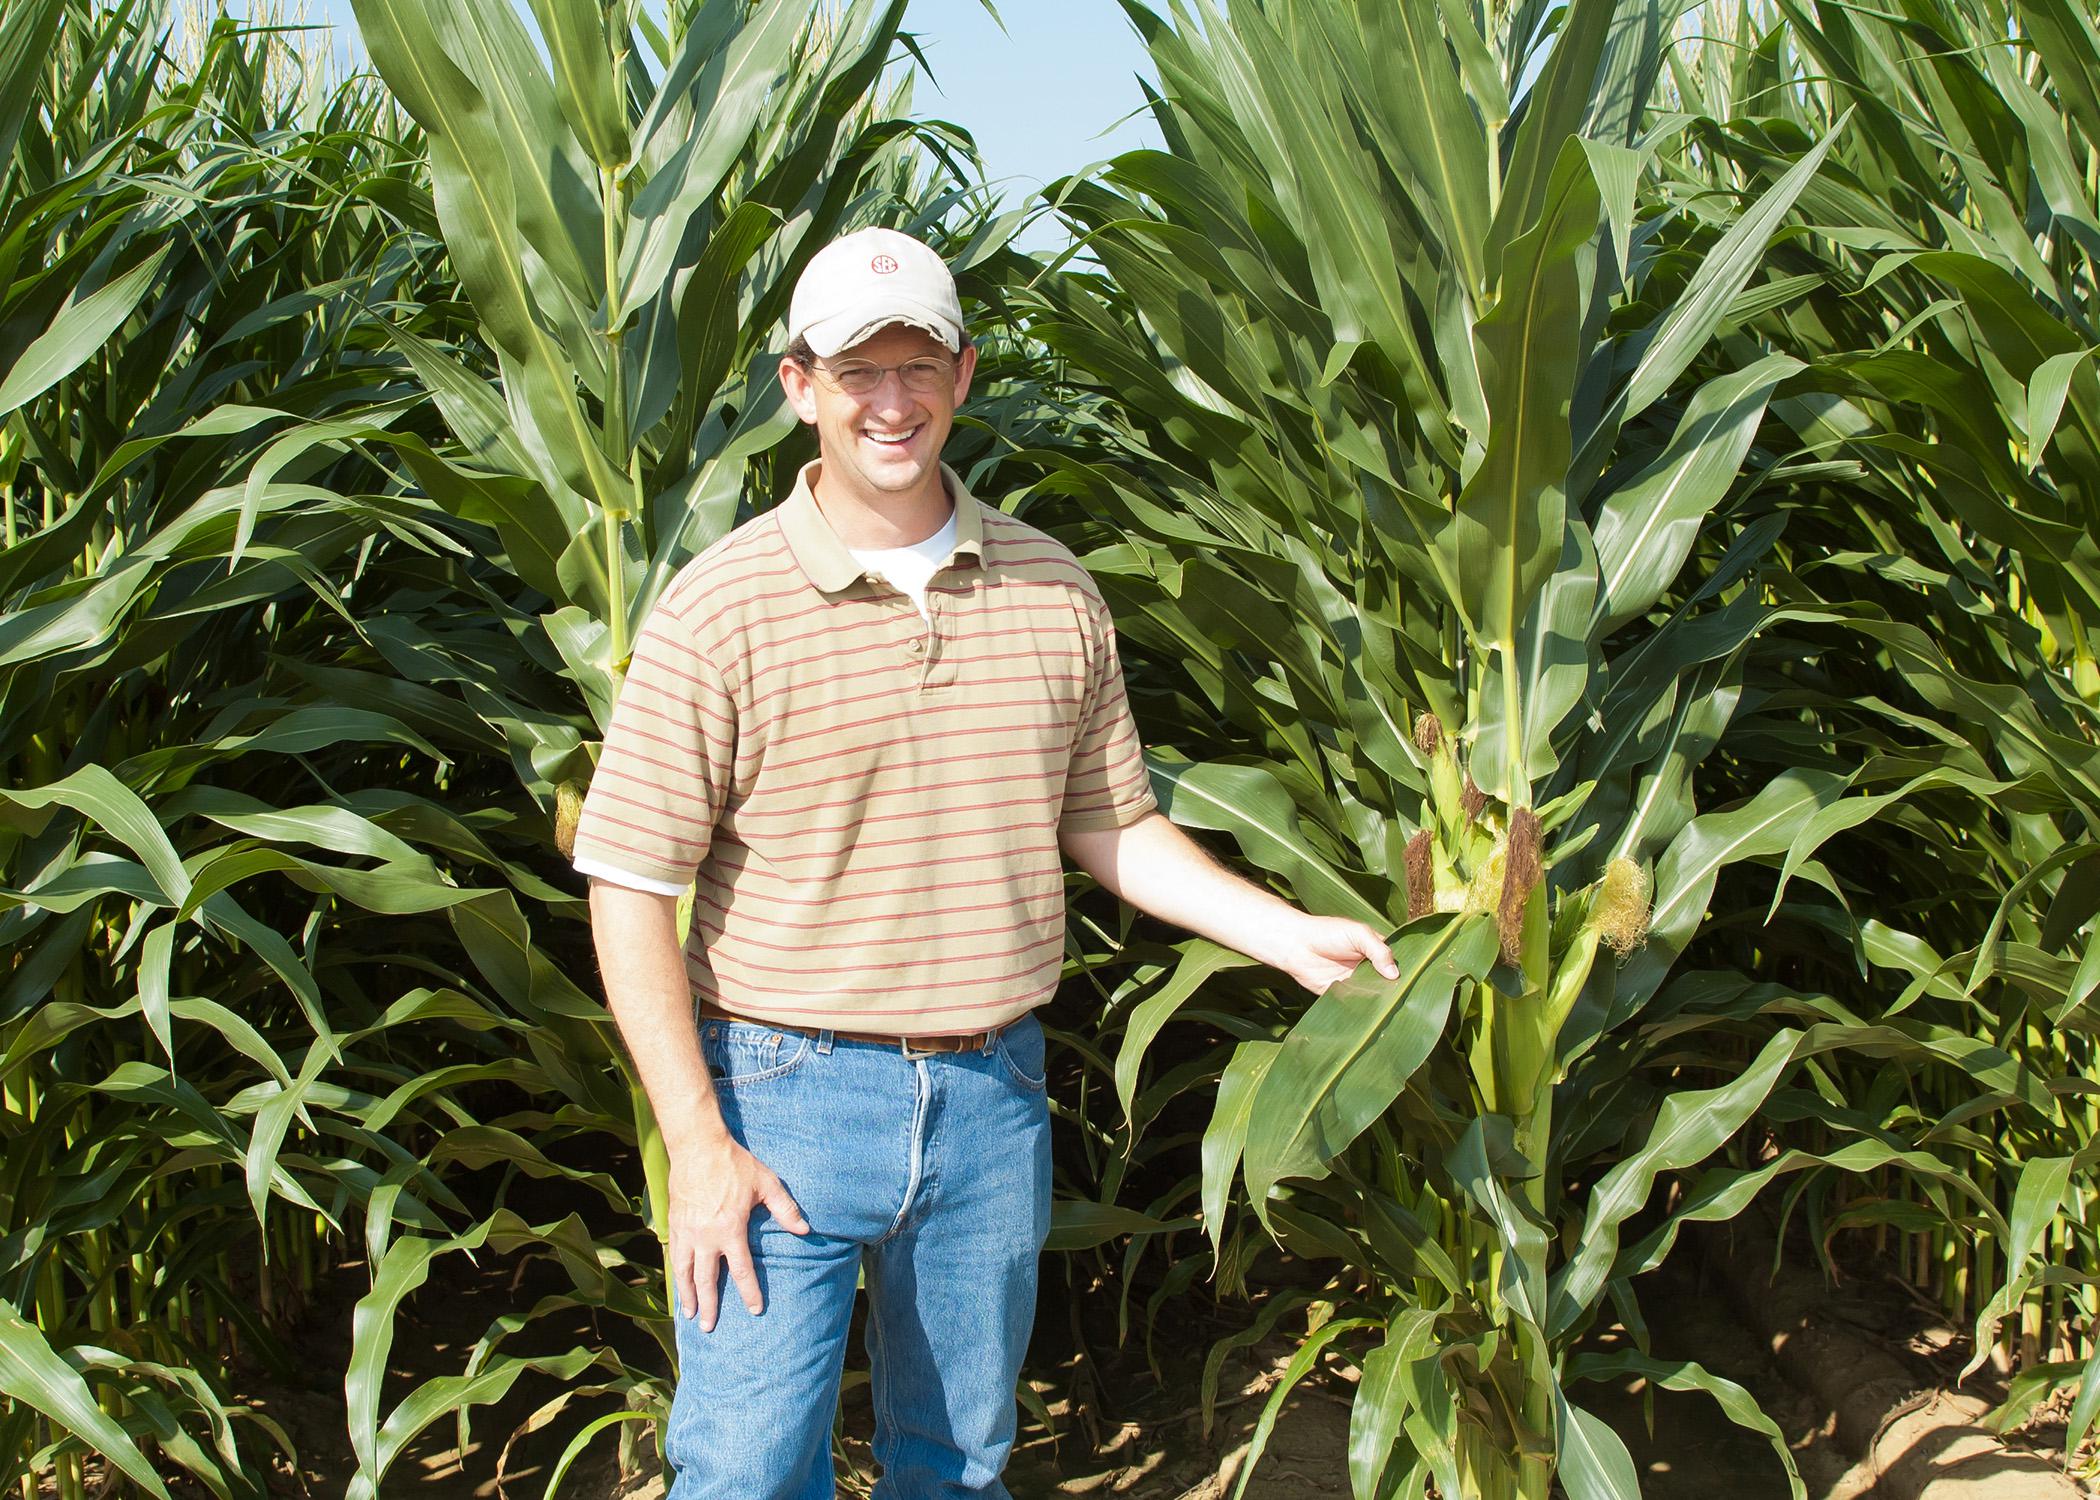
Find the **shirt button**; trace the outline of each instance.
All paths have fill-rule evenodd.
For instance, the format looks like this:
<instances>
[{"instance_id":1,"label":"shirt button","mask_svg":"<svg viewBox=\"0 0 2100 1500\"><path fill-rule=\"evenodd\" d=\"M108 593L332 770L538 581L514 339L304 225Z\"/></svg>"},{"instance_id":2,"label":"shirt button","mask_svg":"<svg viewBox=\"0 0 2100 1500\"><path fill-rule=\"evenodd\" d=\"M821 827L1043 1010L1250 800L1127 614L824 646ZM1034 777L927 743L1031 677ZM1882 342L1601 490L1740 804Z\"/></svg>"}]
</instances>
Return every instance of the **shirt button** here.
<instances>
[{"instance_id":1,"label":"shirt button","mask_svg":"<svg viewBox=\"0 0 2100 1500\"><path fill-rule=\"evenodd\" d=\"M923 638L915 636L908 641L908 650L914 653L919 653L923 651L924 647L924 643Z\"/></svg>"}]
</instances>

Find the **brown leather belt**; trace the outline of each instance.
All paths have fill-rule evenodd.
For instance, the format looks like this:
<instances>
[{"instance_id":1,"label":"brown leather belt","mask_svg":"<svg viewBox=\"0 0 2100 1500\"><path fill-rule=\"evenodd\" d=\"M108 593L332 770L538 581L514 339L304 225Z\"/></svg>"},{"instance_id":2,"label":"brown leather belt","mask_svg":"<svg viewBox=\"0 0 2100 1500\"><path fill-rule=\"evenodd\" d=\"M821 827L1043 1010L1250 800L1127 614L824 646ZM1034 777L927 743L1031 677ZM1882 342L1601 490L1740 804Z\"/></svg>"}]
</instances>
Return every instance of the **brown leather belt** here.
<instances>
[{"instance_id":1,"label":"brown leather belt","mask_svg":"<svg viewBox=\"0 0 2100 1500\"><path fill-rule=\"evenodd\" d=\"M905 1057L977 1051L988 1045L998 1028L961 1035L912 1035L883 1034L807 1026L770 1019L732 1013L711 1002L700 1001L697 1013L704 1019L734 1021L814 1037L828 1030L835 1039L899 1047Z\"/></svg>"}]
</instances>

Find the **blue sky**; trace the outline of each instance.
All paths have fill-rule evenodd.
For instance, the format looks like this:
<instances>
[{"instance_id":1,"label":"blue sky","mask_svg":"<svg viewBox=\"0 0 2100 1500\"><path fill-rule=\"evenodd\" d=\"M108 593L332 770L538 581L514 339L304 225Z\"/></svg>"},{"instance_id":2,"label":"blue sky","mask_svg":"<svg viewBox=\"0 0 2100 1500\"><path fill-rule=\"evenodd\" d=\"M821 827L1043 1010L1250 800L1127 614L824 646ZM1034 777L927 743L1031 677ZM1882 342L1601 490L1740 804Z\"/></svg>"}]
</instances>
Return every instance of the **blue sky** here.
<instances>
[{"instance_id":1,"label":"blue sky","mask_svg":"<svg viewBox=\"0 0 2100 1500\"><path fill-rule=\"evenodd\" d=\"M977 141L987 176L1015 202L1042 184L1124 150L1161 144L1149 117L1128 118L1144 104L1136 75L1154 76L1150 62L1116 0L1005 0L998 8L1004 31L978 0L911 0L904 25L919 37L934 79L919 78L914 95L917 114L949 120L969 130ZM312 15L355 37L349 0L313 0Z\"/></svg>"}]
</instances>

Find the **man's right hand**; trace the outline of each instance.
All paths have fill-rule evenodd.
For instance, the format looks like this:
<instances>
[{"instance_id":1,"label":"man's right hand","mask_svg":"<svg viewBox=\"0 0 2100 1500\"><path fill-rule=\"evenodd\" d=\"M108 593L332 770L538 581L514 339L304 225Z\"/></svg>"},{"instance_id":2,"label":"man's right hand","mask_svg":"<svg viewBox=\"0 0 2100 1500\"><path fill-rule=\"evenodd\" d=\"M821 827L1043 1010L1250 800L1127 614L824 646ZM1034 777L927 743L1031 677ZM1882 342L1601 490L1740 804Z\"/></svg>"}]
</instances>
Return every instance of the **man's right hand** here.
<instances>
[{"instance_id":1,"label":"man's right hand","mask_svg":"<svg viewBox=\"0 0 2100 1500\"><path fill-rule=\"evenodd\" d=\"M668 1187L668 1277L683 1316L697 1316L702 1333L711 1332L718 1319L722 1264L752 1315L763 1312L763 1300L751 1253L750 1221L753 1213L763 1206L782 1227L799 1236L809 1232L809 1225L779 1177L739 1144L726 1136L719 1144L672 1159Z\"/></svg>"},{"instance_id":2,"label":"man's right hand","mask_svg":"<svg viewBox=\"0 0 2100 1500\"><path fill-rule=\"evenodd\" d=\"M797 1236L810 1229L799 1208L777 1176L735 1141L723 1123L702 1053L676 917L678 898L593 877L591 891L592 932L611 1009L646 1091L670 1158L666 1279L682 1315L698 1318L702 1332L711 1332L717 1320L723 1262L751 1313L761 1313L763 1302L751 1254L750 1219L760 1206Z\"/></svg>"}]
</instances>

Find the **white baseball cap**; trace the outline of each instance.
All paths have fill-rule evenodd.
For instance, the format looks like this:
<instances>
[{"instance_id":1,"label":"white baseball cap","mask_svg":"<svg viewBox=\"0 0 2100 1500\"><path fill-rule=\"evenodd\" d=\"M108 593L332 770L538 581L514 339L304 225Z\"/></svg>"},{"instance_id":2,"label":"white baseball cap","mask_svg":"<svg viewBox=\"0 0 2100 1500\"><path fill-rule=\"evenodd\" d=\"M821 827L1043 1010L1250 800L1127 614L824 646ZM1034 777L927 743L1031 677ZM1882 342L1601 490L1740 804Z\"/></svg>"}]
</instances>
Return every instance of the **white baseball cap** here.
<instances>
[{"instance_id":1,"label":"white baseball cap","mask_svg":"<svg viewBox=\"0 0 2100 1500\"><path fill-rule=\"evenodd\" d=\"M829 357L862 341L886 325L900 322L923 330L959 353L963 338L962 314L953 276L939 255L919 240L889 228L870 227L841 236L814 255L797 281L791 302L788 330L790 343L801 337L819 357Z\"/></svg>"}]
</instances>

